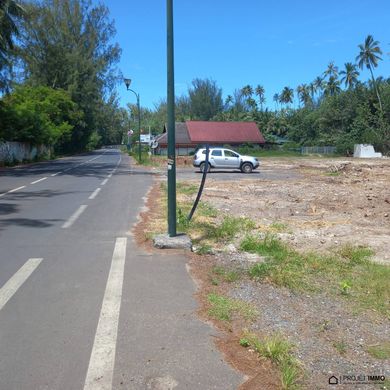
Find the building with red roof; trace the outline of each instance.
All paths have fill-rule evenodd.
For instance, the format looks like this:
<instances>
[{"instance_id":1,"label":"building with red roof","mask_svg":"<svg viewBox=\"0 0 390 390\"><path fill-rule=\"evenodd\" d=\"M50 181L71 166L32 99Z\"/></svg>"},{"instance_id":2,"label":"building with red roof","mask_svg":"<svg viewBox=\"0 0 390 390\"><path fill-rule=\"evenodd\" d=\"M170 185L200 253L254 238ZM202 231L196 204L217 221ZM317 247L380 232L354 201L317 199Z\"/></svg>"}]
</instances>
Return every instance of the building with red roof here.
<instances>
[{"instance_id":1,"label":"building with red roof","mask_svg":"<svg viewBox=\"0 0 390 390\"><path fill-rule=\"evenodd\" d=\"M263 145L265 140L255 122L224 122L202 121L188 121L184 122L176 123L175 127L176 147L176 155L187 155L198 147L208 144L212 146L218 146L229 145L233 147L248 143L258 145ZM155 139L157 146L156 150L158 154L166 154L167 148L167 130L165 125L163 133Z\"/></svg>"}]
</instances>

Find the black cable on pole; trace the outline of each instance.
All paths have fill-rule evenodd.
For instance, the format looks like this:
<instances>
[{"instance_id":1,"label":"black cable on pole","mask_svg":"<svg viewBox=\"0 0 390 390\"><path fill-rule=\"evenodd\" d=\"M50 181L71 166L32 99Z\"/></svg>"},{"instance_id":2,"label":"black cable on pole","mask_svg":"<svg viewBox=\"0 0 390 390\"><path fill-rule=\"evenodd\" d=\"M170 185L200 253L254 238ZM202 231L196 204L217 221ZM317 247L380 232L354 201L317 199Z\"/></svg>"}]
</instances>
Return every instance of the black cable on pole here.
<instances>
[{"instance_id":1,"label":"black cable on pole","mask_svg":"<svg viewBox=\"0 0 390 390\"><path fill-rule=\"evenodd\" d=\"M201 182L197 196L193 206L187 218L189 222L190 221L196 209L202 194L206 178L209 168L209 146L207 143L206 148L206 155L205 164L204 168Z\"/></svg>"}]
</instances>

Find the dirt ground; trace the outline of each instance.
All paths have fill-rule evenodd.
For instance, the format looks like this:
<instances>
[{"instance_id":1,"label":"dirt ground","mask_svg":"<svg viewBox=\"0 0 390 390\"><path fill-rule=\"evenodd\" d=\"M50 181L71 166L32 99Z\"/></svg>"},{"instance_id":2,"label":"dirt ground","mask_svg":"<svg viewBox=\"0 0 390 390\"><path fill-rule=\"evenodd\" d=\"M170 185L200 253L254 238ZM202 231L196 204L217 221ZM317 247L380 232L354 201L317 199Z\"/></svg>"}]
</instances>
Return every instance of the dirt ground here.
<instances>
[{"instance_id":1,"label":"dirt ground","mask_svg":"<svg viewBox=\"0 0 390 390\"><path fill-rule=\"evenodd\" d=\"M260 170L266 178L268 172L285 170L290 173L288 179L278 180L257 177L253 180L240 181L239 186L237 180L221 182L212 178L207 180L202 199L229 215L249 217L261 225L268 226L273 224L284 225L283 231L278 234L279 238L300 249L307 250L326 251L347 242L371 247L375 251L374 261L390 264L390 159L372 160L351 159L347 160L335 159L295 159L263 159Z\"/></svg>"},{"instance_id":2,"label":"dirt ground","mask_svg":"<svg viewBox=\"0 0 390 390\"><path fill-rule=\"evenodd\" d=\"M268 229L282 240L302 251L330 252L347 243L370 246L374 252L374 261L390 265L390 159L372 160L308 158L269 158L262 161L259 175L237 175L231 180L220 180L217 174L208 176L202 199L215 207L224 215L248 217L264 230ZM320 293L314 294L294 292L268 283L251 280L245 277L232 284L210 285L210 271L216 264L231 267L246 267L257 259L238 252L236 243L232 242L213 255L201 256L191 253L189 263L192 275L198 282L199 316L209 322L207 295L212 290L254 304L260 314L255 322L247 326L261 337L276 333L280 333L295 345L294 355L301 361L305 373L296 388L309 389L329 389L328 379L334 374L337 378L348 375L351 383L336 386L341 389L388 389L390 373L390 359L377 359L368 353L368 347L390 342L390 320L370 313L357 313L350 309L345 301ZM280 389L281 385L276 378L275 367L240 346L238 342L243 324L234 322L228 327L213 320L214 325L224 331L224 337L216 342L228 362L247 376L248 380L241 386L239 390L268 389ZM147 224L153 224L153 215L159 212L153 203L148 202L149 212L144 215L143 221L139 226L139 237L143 237L142 231L148 231ZM358 384L351 379L370 375L385 375L387 384L365 382ZM186 178L187 182L199 183L199 176ZM159 191L157 185L152 196L155 200ZM272 175L282 171L283 175Z\"/></svg>"}]
</instances>

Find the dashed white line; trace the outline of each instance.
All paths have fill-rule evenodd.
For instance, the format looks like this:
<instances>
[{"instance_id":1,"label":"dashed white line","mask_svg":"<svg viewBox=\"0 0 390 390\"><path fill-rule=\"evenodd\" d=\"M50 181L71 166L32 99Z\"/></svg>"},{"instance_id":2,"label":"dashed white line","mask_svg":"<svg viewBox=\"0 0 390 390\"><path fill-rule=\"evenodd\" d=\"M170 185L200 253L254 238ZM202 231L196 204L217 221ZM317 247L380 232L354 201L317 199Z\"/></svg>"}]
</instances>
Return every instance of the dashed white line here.
<instances>
[{"instance_id":1,"label":"dashed white line","mask_svg":"<svg viewBox=\"0 0 390 390\"><path fill-rule=\"evenodd\" d=\"M61 173L63 172L58 172L56 173L51 175L51 177L54 177L60 174Z\"/></svg>"},{"instance_id":2,"label":"dashed white line","mask_svg":"<svg viewBox=\"0 0 390 390\"><path fill-rule=\"evenodd\" d=\"M120 310L122 294L127 238L117 238L113 254L111 266L107 282L98 324L85 382L84 386L84 390L112 390L112 385L118 328Z\"/></svg>"},{"instance_id":3,"label":"dashed white line","mask_svg":"<svg viewBox=\"0 0 390 390\"><path fill-rule=\"evenodd\" d=\"M90 200L95 199L99 192L100 192L101 188L97 188L89 197Z\"/></svg>"},{"instance_id":4,"label":"dashed white line","mask_svg":"<svg viewBox=\"0 0 390 390\"><path fill-rule=\"evenodd\" d=\"M62 226L62 228L67 228L71 227L85 210L87 207L87 205L81 205L77 210Z\"/></svg>"},{"instance_id":5,"label":"dashed white line","mask_svg":"<svg viewBox=\"0 0 390 390\"><path fill-rule=\"evenodd\" d=\"M107 178L105 179L101 182L101 184L102 186L106 184L108 182L108 178Z\"/></svg>"},{"instance_id":6,"label":"dashed white line","mask_svg":"<svg viewBox=\"0 0 390 390\"><path fill-rule=\"evenodd\" d=\"M8 192L8 193L12 193L22 189L26 188L26 186L22 186L17 188L16 188L9 191Z\"/></svg>"},{"instance_id":7,"label":"dashed white line","mask_svg":"<svg viewBox=\"0 0 390 390\"><path fill-rule=\"evenodd\" d=\"M39 179L30 183L31 184L36 184L43 181L47 179L49 177L46 177Z\"/></svg>"},{"instance_id":8,"label":"dashed white line","mask_svg":"<svg viewBox=\"0 0 390 390\"><path fill-rule=\"evenodd\" d=\"M10 278L0 290L0 311L9 300L23 284L33 272L39 265L43 259L41 258L31 258Z\"/></svg>"}]
</instances>

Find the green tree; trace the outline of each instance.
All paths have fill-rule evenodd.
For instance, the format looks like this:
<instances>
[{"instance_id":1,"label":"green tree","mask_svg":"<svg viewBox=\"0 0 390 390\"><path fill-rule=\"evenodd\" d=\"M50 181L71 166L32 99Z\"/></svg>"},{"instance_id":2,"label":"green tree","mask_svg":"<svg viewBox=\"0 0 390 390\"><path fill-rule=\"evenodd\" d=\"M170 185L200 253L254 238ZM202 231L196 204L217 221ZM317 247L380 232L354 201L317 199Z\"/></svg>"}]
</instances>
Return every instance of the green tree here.
<instances>
[{"instance_id":1,"label":"green tree","mask_svg":"<svg viewBox=\"0 0 390 390\"><path fill-rule=\"evenodd\" d=\"M82 119L83 114L71 99L68 92L61 90L53 90L52 88L43 86L38 87L24 86L19 86L12 93L5 96L2 101L5 114L4 132L2 137L9 141L15 141L26 142L37 145L40 144L50 145L59 148L70 139L73 130Z\"/></svg>"},{"instance_id":2,"label":"green tree","mask_svg":"<svg viewBox=\"0 0 390 390\"><path fill-rule=\"evenodd\" d=\"M355 64L353 64L350 62L344 64L345 69L340 72L340 75L342 75L341 82L342 83L344 82L345 86L349 89L354 87L358 81L359 72L358 71Z\"/></svg>"},{"instance_id":3,"label":"green tree","mask_svg":"<svg viewBox=\"0 0 390 390\"><path fill-rule=\"evenodd\" d=\"M325 83L324 94L327 96L333 96L337 94L341 91L340 85L340 81L334 76L330 76L328 81Z\"/></svg>"},{"instance_id":4,"label":"green tree","mask_svg":"<svg viewBox=\"0 0 390 390\"><path fill-rule=\"evenodd\" d=\"M223 110L222 89L218 87L215 81L210 79L197 79L192 80L192 87L189 88L189 101L192 119L208 121Z\"/></svg>"},{"instance_id":5,"label":"green tree","mask_svg":"<svg viewBox=\"0 0 390 390\"><path fill-rule=\"evenodd\" d=\"M255 94L257 95L261 109L262 112L263 110L263 105L264 105L266 101L265 96L265 90L263 86L261 85L257 85L257 86L255 89Z\"/></svg>"},{"instance_id":6,"label":"green tree","mask_svg":"<svg viewBox=\"0 0 390 390\"><path fill-rule=\"evenodd\" d=\"M324 77L332 77L337 78L338 76L338 68L334 63L332 60L328 65L326 71L325 69L324 74L323 72Z\"/></svg>"},{"instance_id":7,"label":"green tree","mask_svg":"<svg viewBox=\"0 0 390 390\"><path fill-rule=\"evenodd\" d=\"M373 67L378 67L378 61L383 59L379 56L383 54L379 46L379 42L374 40L373 35L368 35L365 40L364 44L359 44L360 53L356 58L358 65L362 70L365 66L370 71L372 80L377 96L381 112L383 112L383 108L378 88L375 79L373 71Z\"/></svg>"},{"instance_id":8,"label":"green tree","mask_svg":"<svg viewBox=\"0 0 390 390\"><path fill-rule=\"evenodd\" d=\"M286 86L282 91L279 97L280 102L287 105L293 103L294 93L293 89Z\"/></svg>"},{"instance_id":9,"label":"green tree","mask_svg":"<svg viewBox=\"0 0 390 390\"><path fill-rule=\"evenodd\" d=\"M10 52L14 47L13 38L18 35L17 21L24 15L24 11L21 5L14 0L0 0L0 91L8 89L7 71L11 65L9 57L10 57Z\"/></svg>"},{"instance_id":10,"label":"green tree","mask_svg":"<svg viewBox=\"0 0 390 390\"><path fill-rule=\"evenodd\" d=\"M25 75L31 85L44 85L69 91L72 98L84 112L84 121L72 133L72 138L68 146L69 150L82 150L88 143L91 135L99 130L98 114L105 97L109 97L118 75L115 65L119 59L120 51L119 46L111 41L115 31L114 24L109 18L108 8L102 4L94 6L90 0L43 0L39 2L30 2L25 5L28 20L22 24L20 42L18 53L23 61Z\"/></svg>"}]
</instances>

